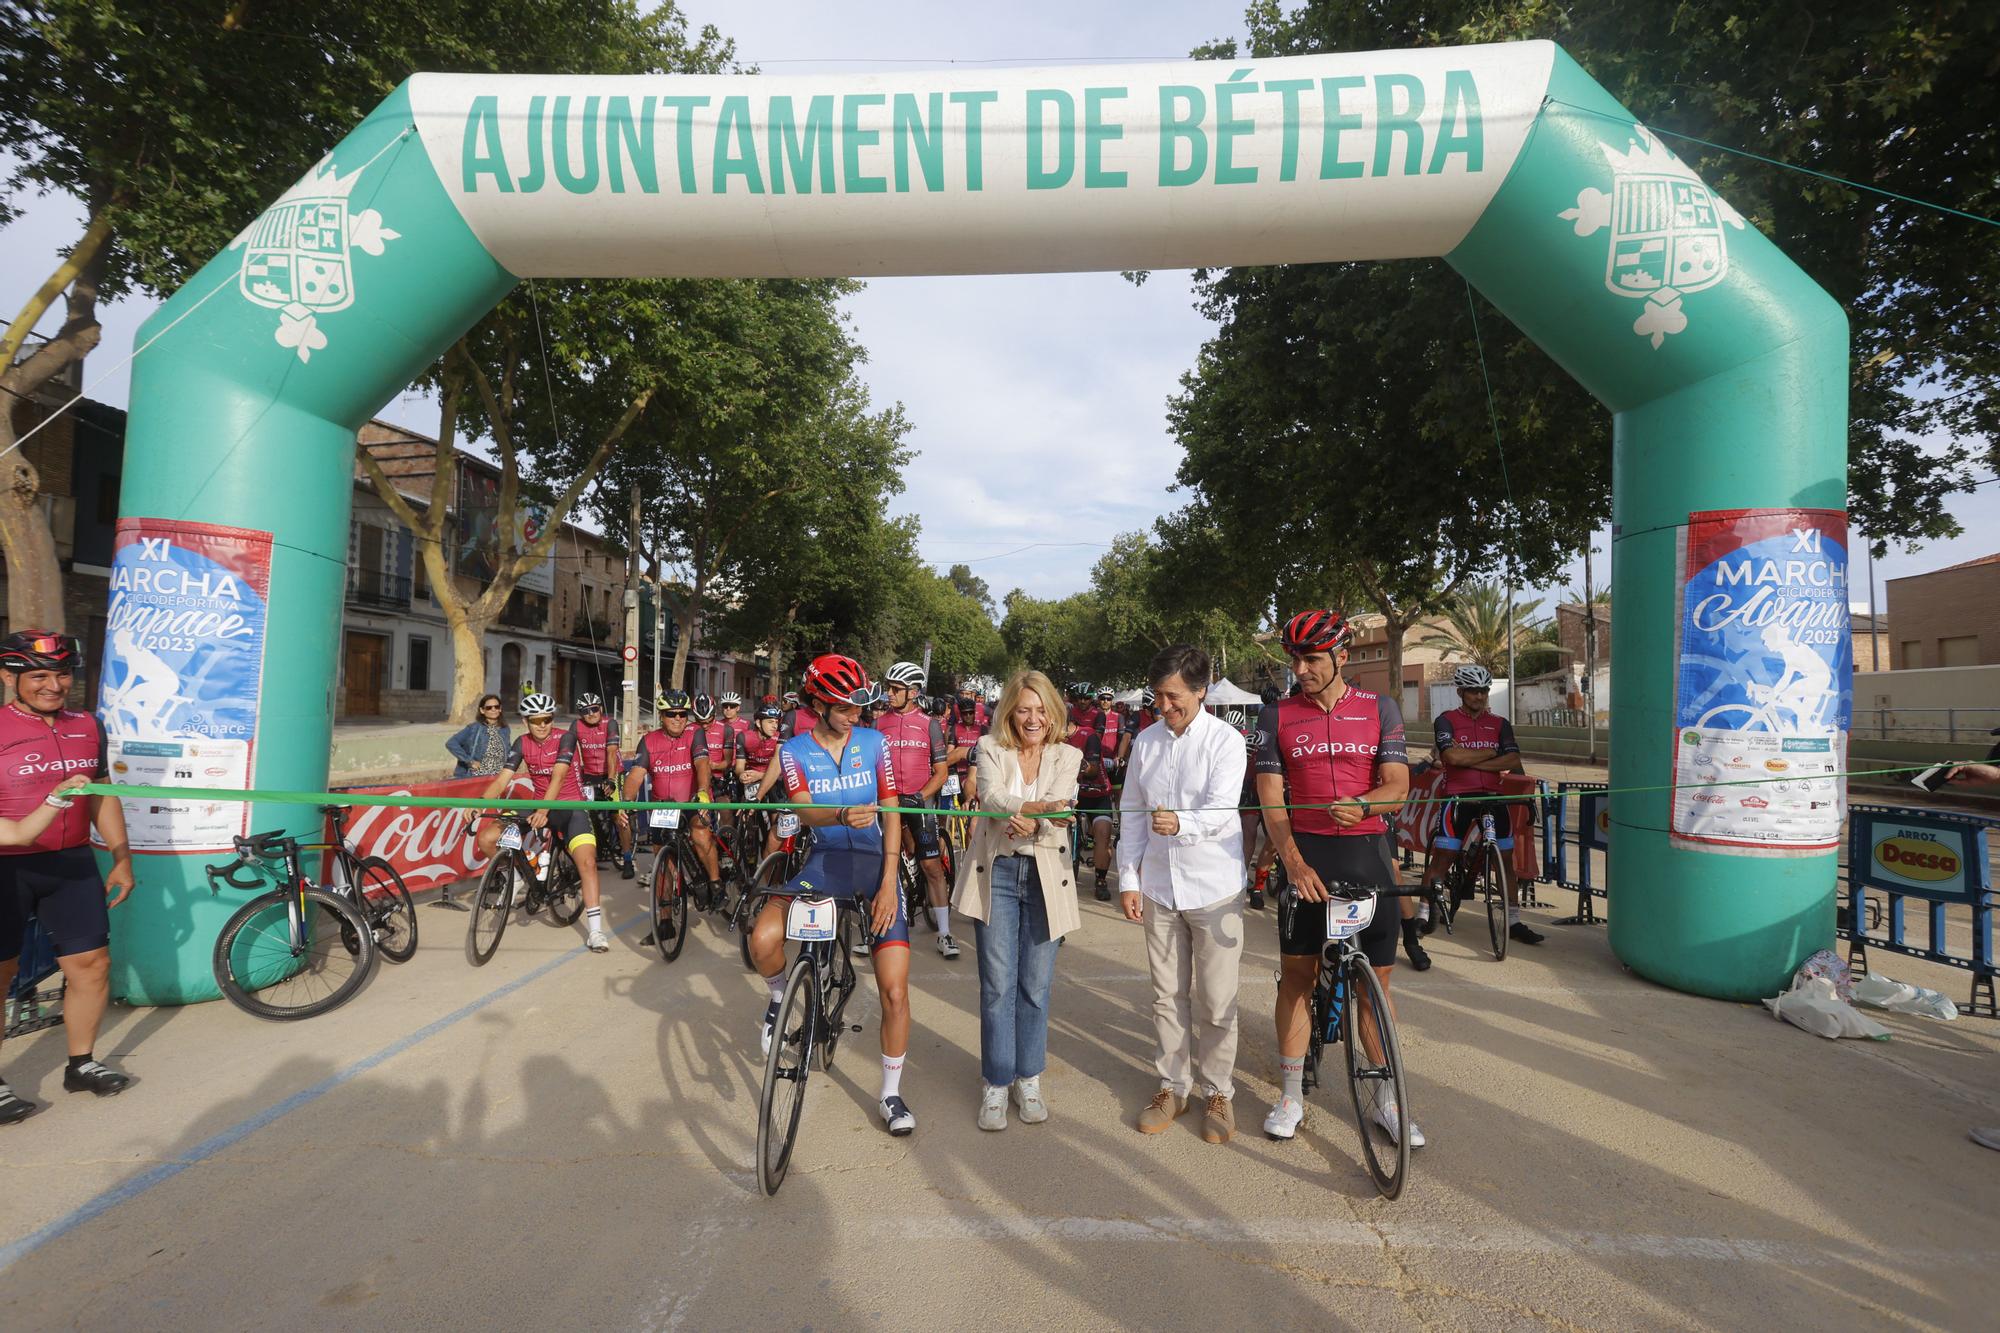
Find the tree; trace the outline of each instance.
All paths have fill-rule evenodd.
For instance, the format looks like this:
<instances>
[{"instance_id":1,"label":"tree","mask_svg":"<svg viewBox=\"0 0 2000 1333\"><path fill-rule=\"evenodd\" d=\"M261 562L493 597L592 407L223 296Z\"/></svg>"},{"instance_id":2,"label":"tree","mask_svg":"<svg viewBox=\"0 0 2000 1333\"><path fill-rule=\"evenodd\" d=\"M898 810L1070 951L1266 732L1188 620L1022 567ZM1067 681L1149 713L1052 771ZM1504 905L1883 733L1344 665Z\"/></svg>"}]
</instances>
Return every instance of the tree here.
<instances>
[{"instance_id":1,"label":"tree","mask_svg":"<svg viewBox=\"0 0 2000 1333\"><path fill-rule=\"evenodd\" d=\"M452 636L455 668L448 716L469 721L484 690L484 635L501 615L520 580L549 556L570 512L659 390L664 369L643 356L618 317L635 308L616 285L572 284L544 308L533 292L516 292L454 345L436 374L440 417L429 501L421 510L404 497L380 463L365 449L358 456L378 495L415 536L418 554ZM545 397L551 384L588 451L560 492L548 493L548 518L523 550L499 543L491 576L477 593L468 593L455 578L452 512L457 499L457 440L462 424L492 440L501 474L495 515L505 529L525 499L522 463L538 442L545 453L551 445L536 427L552 410ZM593 347L595 354L542 358L541 343L551 331L557 348Z\"/></svg>"},{"instance_id":2,"label":"tree","mask_svg":"<svg viewBox=\"0 0 2000 1333\"><path fill-rule=\"evenodd\" d=\"M1275 0L1258 0L1248 11L1251 50L1258 56L1535 38L1554 38L1647 125L1990 217L2000 212L2000 136L1966 129L1992 125L2000 92L1991 54L2000 47L2000 7L1979 0L1936 0L1928 5L1748 6L1717 0L1612 0L1583 7L1536 0L1394 0L1366 5L1315 3L1286 12ZM1876 551L1958 533L1943 501L1970 485L1969 460L2000 467L2000 325L1992 316L1991 294L2000 284L2000 249L1977 223L1673 136L1673 149L1843 305L1851 321L1850 510ZM1494 372L1496 387L1513 394L1529 380L1560 381L1561 370L1511 347ZM1405 358L1437 331L1434 324L1375 330L1388 362ZM1510 462L1529 454L1515 412L1502 409ZM1604 474L1590 468L1576 482L1595 490ZM1423 381L1413 372L1399 386L1414 392ZM1329 305L1308 313L1332 319L1341 313ZM1530 492L1517 472L1516 496Z\"/></svg>"},{"instance_id":3,"label":"tree","mask_svg":"<svg viewBox=\"0 0 2000 1333\"><path fill-rule=\"evenodd\" d=\"M0 398L17 405L98 346L98 303L134 290L164 296L176 289L409 74L421 69L588 69L606 49L650 48L663 54L644 68L670 68L727 48L710 28L692 42L672 2L642 17L630 0L524 0L503 7L461 0L323 0L305 6L202 5L141 0L19 0L0 9L0 145L12 159L0 200L56 191L74 196L85 214L83 229L0 337ZM61 570L40 501L41 477L18 449L14 411L0 411L0 542L7 560L11 623L62 627ZM50 339L18 361L27 338L61 299L64 317ZM0 224L10 220L18 206L0 201Z\"/></svg>"},{"instance_id":4,"label":"tree","mask_svg":"<svg viewBox=\"0 0 2000 1333\"><path fill-rule=\"evenodd\" d=\"M976 604L991 618L995 613L995 606L989 586L985 580L973 574L968 564L960 563L952 565L947 576L953 586Z\"/></svg>"},{"instance_id":5,"label":"tree","mask_svg":"<svg viewBox=\"0 0 2000 1333\"><path fill-rule=\"evenodd\" d=\"M1511 640L1507 585L1495 582L1477 582L1460 589L1443 607L1440 628L1419 641L1418 647L1439 649L1447 658L1475 663L1497 676L1505 676L1509 670L1508 653L1510 640L1517 649L1530 640L1529 621L1542 604L1540 599L1514 602Z\"/></svg>"}]
</instances>

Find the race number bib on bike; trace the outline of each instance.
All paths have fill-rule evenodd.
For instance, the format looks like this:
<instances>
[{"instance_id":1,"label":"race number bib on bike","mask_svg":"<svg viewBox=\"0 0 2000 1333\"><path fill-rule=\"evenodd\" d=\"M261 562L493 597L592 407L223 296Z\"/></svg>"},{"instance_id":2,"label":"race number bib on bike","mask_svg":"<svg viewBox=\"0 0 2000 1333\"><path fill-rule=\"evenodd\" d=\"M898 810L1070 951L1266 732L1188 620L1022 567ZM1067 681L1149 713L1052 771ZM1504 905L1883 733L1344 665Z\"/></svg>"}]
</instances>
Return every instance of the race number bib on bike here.
<instances>
[{"instance_id":1,"label":"race number bib on bike","mask_svg":"<svg viewBox=\"0 0 2000 1333\"><path fill-rule=\"evenodd\" d=\"M498 843L499 849L509 851L518 850L522 847L523 838L521 825L510 823L504 830Z\"/></svg>"},{"instance_id":2,"label":"race number bib on bike","mask_svg":"<svg viewBox=\"0 0 2000 1333\"><path fill-rule=\"evenodd\" d=\"M948 776L941 790L941 795L948 797L954 797L960 794L961 788L960 780L957 774Z\"/></svg>"},{"instance_id":3,"label":"race number bib on bike","mask_svg":"<svg viewBox=\"0 0 2000 1333\"><path fill-rule=\"evenodd\" d=\"M794 898L789 906L786 935L790 939L804 941L821 941L834 939L837 913L835 901L829 898Z\"/></svg>"},{"instance_id":4,"label":"race number bib on bike","mask_svg":"<svg viewBox=\"0 0 2000 1333\"><path fill-rule=\"evenodd\" d=\"M679 828L683 811L676 809L655 809L650 812L650 826L657 829L674 830Z\"/></svg>"},{"instance_id":5,"label":"race number bib on bike","mask_svg":"<svg viewBox=\"0 0 2000 1333\"><path fill-rule=\"evenodd\" d=\"M795 814L780 814L776 822L776 833L779 838L788 838L796 836L799 832L801 827L801 818Z\"/></svg>"},{"instance_id":6,"label":"race number bib on bike","mask_svg":"<svg viewBox=\"0 0 2000 1333\"><path fill-rule=\"evenodd\" d=\"M1373 896L1363 899L1349 899L1331 898L1327 904L1327 939L1332 940L1344 940L1357 934L1371 923L1376 910L1376 900Z\"/></svg>"}]
</instances>

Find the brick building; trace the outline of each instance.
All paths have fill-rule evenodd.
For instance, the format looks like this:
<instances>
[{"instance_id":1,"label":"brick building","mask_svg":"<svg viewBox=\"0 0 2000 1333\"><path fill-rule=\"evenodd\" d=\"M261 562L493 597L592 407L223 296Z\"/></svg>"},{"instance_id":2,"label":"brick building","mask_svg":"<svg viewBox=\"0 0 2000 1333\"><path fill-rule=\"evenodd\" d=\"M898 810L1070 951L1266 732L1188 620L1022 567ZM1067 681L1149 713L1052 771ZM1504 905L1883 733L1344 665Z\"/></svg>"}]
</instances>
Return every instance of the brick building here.
<instances>
[{"instance_id":1,"label":"brick building","mask_svg":"<svg viewBox=\"0 0 2000 1333\"><path fill-rule=\"evenodd\" d=\"M2000 552L1923 574L1886 580L1885 612L1890 625L1891 665L1896 670L2000 664Z\"/></svg>"},{"instance_id":2,"label":"brick building","mask_svg":"<svg viewBox=\"0 0 2000 1333\"><path fill-rule=\"evenodd\" d=\"M1887 615L1878 617L1864 611L1851 611L1851 634L1854 669L1857 673L1891 670L1891 654L1892 636Z\"/></svg>"},{"instance_id":3,"label":"brick building","mask_svg":"<svg viewBox=\"0 0 2000 1333\"><path fill-rule=\"evenodd\" d=\"M1586 626L1594 618L1596 625L1595 664L1600 668L1610 665L1612 652L1611 635L1612 606L1608 603L1593 603L1591 612L1587 614L1582 603L1560 603L1556 609L1558 646L1565 651L1565 660L1582 666L1586 660Z\"/></svg>"},{"instance_id":4,"label":"brick building","mask_svg":"<svg viewBox=\"0 0 2000 1333\"><path fill-rule=\"evenodd\" d=\"M1350 616L1353 631L1345 677L1359 688L1389 695L1398 702L1408 722L1429 721L1429 685L1449 678L1453 667L1439 648L1421 646L1421 641L1440 632L1443 621L1424 621L1404 633L1401 689L1390 690L1386 616L1370 612Z\"/></svg>"}]
</instances>

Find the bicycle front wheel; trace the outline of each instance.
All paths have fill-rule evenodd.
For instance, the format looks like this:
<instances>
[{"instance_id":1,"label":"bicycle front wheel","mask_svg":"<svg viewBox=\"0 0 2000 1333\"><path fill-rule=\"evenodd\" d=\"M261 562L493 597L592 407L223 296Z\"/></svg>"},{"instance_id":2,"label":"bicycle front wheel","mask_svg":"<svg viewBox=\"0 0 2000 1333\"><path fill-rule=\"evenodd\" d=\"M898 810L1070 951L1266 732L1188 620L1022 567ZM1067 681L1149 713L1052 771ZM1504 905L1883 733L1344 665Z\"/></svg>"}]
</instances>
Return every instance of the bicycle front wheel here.
<instances>
[{"instance_id":1,"label":"bicycle front wheel","mask_svg":"<svg viewBox=\"0 0 2000 1333\"><path fill-rule=\"evenodd\" d=\"M1355 952L1343 964L1345 995L1342 1023L1350 1092L1367 1168L1384 1198L1399 1198L1407 1178L1410 1153L1411 1119L1398 1040L1385 993L1365 956ZM1373 1122L1378 1099L1388 1099L1396 1108L1397 1134L1386 1148L1375 1137L1381 1128ZM1375 1029L1383 1057L1379 1061L1369 1053L1363 1039L1364 1026Z\"/></svg>"},{"instance_id":2,"label":"bicycle front wheel","mask_svg":"<svg viewBox=\"0 0 2000 1333\"><path fill-rule=\"evenodd\" d=\"M347 898L315 888L305 889L303 908L296 888L281 888L253 898L229 918L215 944L212 961L214 976L223 995L247 1013L278 1021L292 1021L326 1013L351 999L366 984L378 955L373 935L362 914Z\"/></svg>"},{"instance_id":3,"label":"bicycle front wheel","mask_svg":"<svg viewBox=\"0 0 2000 1333\"><path fill-rule=\"evenodd\" d=\"M685 878L675 843L670 842L655 855L652 878L653 939L664 962L672 962L680 955L687 938L688 903Z\"/></svg>"},{"instance_id":4,"label":"bicycle front wheel","mask_svg":"<svg viewBox=\"0 0 2000 1333\"><path fill-rule=\"evenodd\" d=\"M378 857L366 857L354 862L352 872L361 901L370 920L380 953L388 961L401 964L415 955L418 942L418 925L413 900L399 872L387 861Z\"/></svg>"},{"instance_id":5,"label":"bicycle front wheel","mask_svg":"<svg viewBox=\"0 0 2000 1333\"><path fill-rule=\"evenodd\" d=\"M549 873L550 881L547 892L548 909L553 922L560 926L567 926L575 922L583 909L580 871L571 855L564 849L558 849L552 855Z\"/></svg>"},{"instance_id":6,"label":"bicycle front wheel","mask_svg":"<svg viewBox=\"0 0 2000 1333\"><path fill-rule=\"evenodd\" d=\"M1477 853L1478 861L1476 873L1485 908L1491 943L1496 961L1505 960L1508 942L1507 907L1504 876L1500 850L1490 842L1482 840Z\"/></svg>"},{"instance_id":7,"label":"bicycle front wheel","mask_svg":"<svg viewBox=\"0 0 2000 1333\"><path fill-rule=\"evenodd\" d=\"M522 871L517 854L501 850L487 866L474 893L467 940L468 959L476 966L484 965L493 956L503 935L513 908L514 897L522 882Z\"/></svg>"},{"instance_id":8,"label":"bicycle front wheel","mask_svg":"<svg viewBox=\"0 0 2000 1333\"><path fill-rule=\"evenodd\" d=\"M757 1136L757 1171L760 1188L767 1197L775 1194L785 1178L796 1139L809 1072L811 1050L818 1025L816 979L810 961L802 957L793 967L784 992L769 1051L759 1109Z\"/></svg>"}]
</instances>

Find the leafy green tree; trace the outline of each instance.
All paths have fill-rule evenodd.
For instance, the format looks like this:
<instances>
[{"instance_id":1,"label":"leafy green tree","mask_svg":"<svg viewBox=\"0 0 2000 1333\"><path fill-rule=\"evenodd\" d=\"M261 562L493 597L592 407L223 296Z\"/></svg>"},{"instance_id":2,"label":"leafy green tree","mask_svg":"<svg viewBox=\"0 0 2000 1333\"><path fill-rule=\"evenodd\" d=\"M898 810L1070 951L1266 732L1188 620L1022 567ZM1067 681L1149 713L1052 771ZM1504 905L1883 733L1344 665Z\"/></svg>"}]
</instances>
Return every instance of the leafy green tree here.
<instances>
[{"instance_id":1,"label":"leafy green tree","mask_svg":"<svg viewBox=\"0 0 2000 1333\"><path fill-rule=\"evenodd\" d=\"M1499 677L1507 675L1510 634L1507 586L1494 582L1477 582L1460 589L1443 607L1436 631L1419 640L1417 646L1439 650L1449 660L1476 663ZM1518 656L1521 646L1530 641L1529 622L1542 604L1540 598L1514 602L1511 640Z\"/></svg>"},{"instance_id":2,"label":"leafy green tree","mask_svg":"<svg viewBox=\"0 0 2000 1333\"><path fill-rule=\"evenodd\" d=\"M0 147L9 157L1 202L59 190L76 198L85 216L79 235L0 336L0 398L18 404L98 346L98 303L135 290L165 297L215 254L401 81L416 70L647 70L712 65L728 47L710 28L693 37L671 1L642 16L633 0L526 0L498 6L471 0L325 0L282 6L164 0L18 0L0 8ZM6 460L0 510L11 622L59 627L63 622L60 566L40 501L41 477L18 449L16 415L0 411L0 455ZM60 299L65 311L56 332L23 358L26 339ZM0 202L0 224L10 220L18 203Z\"/></svg>"},{"instance_id":3,"label":"leafy green tree","mask_svg":"<svg viewBox=\"0 0 2000 1333\"><path fill-rule=\"evenodd\" d=\"M996 609L987 581L973 574L968 564L960 563L952 565L947 576L957 591L972 599L991 619Z\"/></svg>"}]
</instances>

